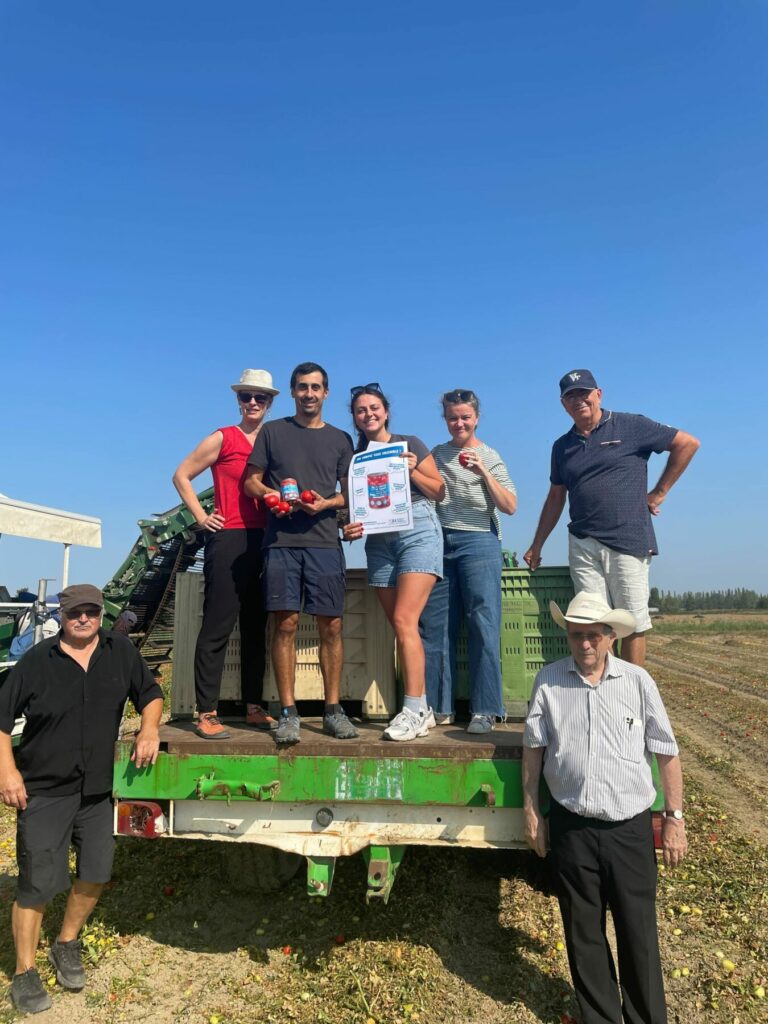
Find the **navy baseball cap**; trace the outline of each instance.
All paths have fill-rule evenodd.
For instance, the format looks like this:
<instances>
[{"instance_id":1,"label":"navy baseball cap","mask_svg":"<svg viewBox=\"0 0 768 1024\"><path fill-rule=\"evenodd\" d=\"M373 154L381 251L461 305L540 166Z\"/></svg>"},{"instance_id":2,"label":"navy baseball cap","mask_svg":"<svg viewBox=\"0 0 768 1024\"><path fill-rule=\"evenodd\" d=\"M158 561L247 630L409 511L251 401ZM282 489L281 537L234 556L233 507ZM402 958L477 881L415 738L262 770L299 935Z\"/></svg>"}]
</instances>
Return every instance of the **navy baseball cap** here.
<instances>
[{"instance_id":1,"label":"navy baseball cap","mask_svg":"<svg viewBox=\"0 0 768 1024\"><path fill-rule=\"evenodd\" d=\"M588 369L576 369L564 375L559 382L560 392L561 397L570 391L578 389L590 391L599 387L592 374Z\"/></svg>"}]
</instances>

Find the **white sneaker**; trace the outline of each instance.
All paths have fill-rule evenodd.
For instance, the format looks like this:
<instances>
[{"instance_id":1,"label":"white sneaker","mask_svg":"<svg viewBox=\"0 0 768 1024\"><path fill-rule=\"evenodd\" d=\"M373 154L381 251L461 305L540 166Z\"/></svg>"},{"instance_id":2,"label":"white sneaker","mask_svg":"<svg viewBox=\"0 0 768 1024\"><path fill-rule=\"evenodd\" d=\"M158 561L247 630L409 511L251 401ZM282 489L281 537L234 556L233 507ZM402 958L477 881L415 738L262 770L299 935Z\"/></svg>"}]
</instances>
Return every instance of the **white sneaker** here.
<instances>
[{"instance_id":1,"label":"white sneaker","mask_svg":"<svg viewBox=\"0 0 768 1024\"><path fill-rule=\"evenodd\" d=\"M424 713L418 714L404 707L399 714L391 721L388 727L384 730L382 738L395 741L406 741L428 735L427 717Z\"/></svg>"},{"instance_id":2,"label":"white sneaker","mask_svg":"<svg viewBox=\"0 0 768 1024\"><path fill-rule=\"evenodd\" d=\"M489 732L494 729L495 721L495 716L477 714L473 714L470 722L466 729L467 733L474 734L481 734Z\"/></svg>"},{"instance_id":3,"label":"white sneaker","mask_svg":"<svg viewBox=\"0 0 768 1024\"><path fill-rule=\"evenodd\" d=\"M427 729L432 729L436 727L436 720L432 709L431 707L427 709L425 721Z\"/></svg>"}]
</instances>

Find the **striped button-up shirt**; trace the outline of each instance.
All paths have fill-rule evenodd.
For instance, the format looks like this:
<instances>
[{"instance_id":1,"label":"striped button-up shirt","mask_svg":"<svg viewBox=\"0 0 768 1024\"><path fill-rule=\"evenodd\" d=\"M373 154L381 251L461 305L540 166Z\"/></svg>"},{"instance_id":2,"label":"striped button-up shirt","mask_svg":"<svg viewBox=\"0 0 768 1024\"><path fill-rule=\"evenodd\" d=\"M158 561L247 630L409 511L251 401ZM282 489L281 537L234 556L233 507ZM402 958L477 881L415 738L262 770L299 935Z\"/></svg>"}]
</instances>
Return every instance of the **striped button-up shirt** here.
<instances>
[{"instance_id":1,"label":"striped button-up shirt","mask_svg":"<svg viewBox=\"0 0 768 1024\"><path fill-rule=\"evenodd\" d=\"M644 669L607 654L604 675L595 686L584 680L571 656L546 666L537 674L525 728L524 745L531 748L545 747L543 774L554 799L569 810L582 816L612 821L626 820L650 807L656 798L651 771L652 754L677 755L678 747L655 681Z\"/></svg>"}]
</instances>

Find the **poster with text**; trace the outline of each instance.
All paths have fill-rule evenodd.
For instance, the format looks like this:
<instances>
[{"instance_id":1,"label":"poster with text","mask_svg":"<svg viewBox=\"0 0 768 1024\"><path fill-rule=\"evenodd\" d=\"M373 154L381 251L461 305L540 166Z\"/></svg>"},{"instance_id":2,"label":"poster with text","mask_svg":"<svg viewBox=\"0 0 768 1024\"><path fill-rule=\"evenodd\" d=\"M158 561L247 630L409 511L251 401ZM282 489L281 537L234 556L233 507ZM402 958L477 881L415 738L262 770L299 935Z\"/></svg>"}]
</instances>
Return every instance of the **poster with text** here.
<instances>
[{"instance_id":1,"label":"poster with text","mask_svg":"<svg viewBox=\"0 0 768 1024\"><path fill-rule=\"evenodd\" d=\"M350 466L348 479L350 522L363 522L366 534L403 531L412 528L413 523L409 473L407 463L403 456L409 450L406 442L371 443L365 451L354 455Z\"/></svg>"}]
</instances>

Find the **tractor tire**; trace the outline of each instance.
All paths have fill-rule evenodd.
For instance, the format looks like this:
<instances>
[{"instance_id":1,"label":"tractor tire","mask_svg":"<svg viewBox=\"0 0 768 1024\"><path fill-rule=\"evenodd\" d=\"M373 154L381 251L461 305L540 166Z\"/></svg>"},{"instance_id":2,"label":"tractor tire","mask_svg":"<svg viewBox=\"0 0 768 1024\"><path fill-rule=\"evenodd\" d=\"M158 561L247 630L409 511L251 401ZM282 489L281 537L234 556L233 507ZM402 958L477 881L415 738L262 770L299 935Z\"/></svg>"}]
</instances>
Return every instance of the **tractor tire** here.
<instances>
[{"instance_id":1,"label":"tractor tire","mask_svg":"<svg viewBox=\"0 0 768 1024\"><path fill-rule=\"evenodd\" d=\"M279 890L293 878L304 860L301 855L290 853L268 846L256 843L237 842L222 844L223 848L221 853L223 873L239 891L272 892Z\"/></svg>"}]
</instances>

